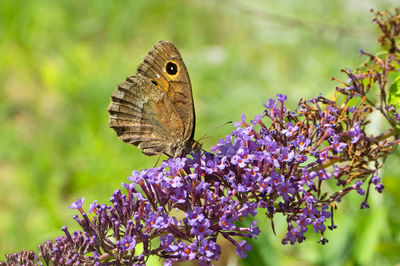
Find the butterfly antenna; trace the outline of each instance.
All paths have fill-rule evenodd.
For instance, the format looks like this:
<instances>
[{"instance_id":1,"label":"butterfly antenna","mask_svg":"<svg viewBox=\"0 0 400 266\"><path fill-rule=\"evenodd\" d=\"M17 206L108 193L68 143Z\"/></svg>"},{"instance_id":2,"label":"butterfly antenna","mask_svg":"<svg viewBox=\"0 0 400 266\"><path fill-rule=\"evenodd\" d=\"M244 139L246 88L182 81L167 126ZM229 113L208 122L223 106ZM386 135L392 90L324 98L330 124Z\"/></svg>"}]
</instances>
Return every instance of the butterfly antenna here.
<instances>
[{"instance_id":1,"label":"butterfly antenna","mask_svg":"<svg viewBox=\"0 0 400 266\"><path fill-rule=\"evenodd\" d=\"M215 130L220 128L228 124L231 124L232 122L233 121L229 121L227 122L226 122L212 129L207 132L198 140L199 142L204 139L207 138L212 138L212 136L208 136L209 133L215 131Z\"/></svg>"}]
</instances>

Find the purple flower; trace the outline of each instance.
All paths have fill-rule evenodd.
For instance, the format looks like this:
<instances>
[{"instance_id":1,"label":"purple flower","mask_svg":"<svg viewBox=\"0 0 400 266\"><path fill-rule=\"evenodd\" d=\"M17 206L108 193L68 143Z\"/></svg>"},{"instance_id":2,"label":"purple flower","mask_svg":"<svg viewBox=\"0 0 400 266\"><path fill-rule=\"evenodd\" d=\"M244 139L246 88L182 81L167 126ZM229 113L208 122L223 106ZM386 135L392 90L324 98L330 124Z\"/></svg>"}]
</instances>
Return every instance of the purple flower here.
<instances>
[{"instance_id":1,"label":"purple flower","mask_svg":"<svg viewBox=\"0 0 400 266\"><path fill-rule=\"evenodd\" d=\"M308 187L313 187L314 185L314 183L310 180L313 180L316 176L316 172L312 171L310 174L309 171L307 168L303 168L302 170L301 183L299 184L302 184L306 183Z\"/></svg>"},{"instance_id":2,"label":"purple flower","mask_svg":"<svg viewBox=\"0 0 400 266\"><path fill-rule=\"evenodd\" d=\"M344 148L348 147L347 146L347 144L339 141L339 136L335 136L333 139L333 141L332 145L334 149L337 153L342 153Z\"/></svg>"},{"instance_id":3,"label":"purple flower","mask_svg":"<svg viewBox=\"0 0 400 266\"><path fill-rule=\"evenodd\" d=\"M177 251L179 247L178 246L175 242L174 243L175 239L172 234L168 234L160 237L160 244L164 249L167 252L173 252Z\"/></svg>"},{"instance_id":4,"label":"purple flower","mask_svg":"<svg viewBox=\"0 0 400 266\"><path fill-rule=\"evenodd\" d=\"M85 197L80 198L82 199L78 199L69 206L70 209L77 209L82 213L84 213L84 211L82 207L83 203L84 203Z\"/></svg>"},{"instance_id":5,"label":"purple flower","mask_svg":"<svg viewBox=\"0 0 400 266\"><path fill-rule=\"evenodd\" d=\"M169 224L170 224L170 220L168 215L166 214L162 214L156 218L154 222L153 224L152 222L152 227L157 229L164 228L168 228Z\"/></svg>"},{"instance_id":6,"label":"purple flower","mask_svg":"<svg viewBox=\"0 0 400 266\"><path fill-rule=\"evenodd\" d=\"M307 207L303 209L303 212L306 217L310 217L312 219L316 219L316 216L320 214L319 213L316 207L315 207L311 205L307 206Z\"/></svg>"},{"instance_id":7,"label":"purple flower","mask_svg":"<svg viewBox=\"0 0 400 266\"><path fill-rule=\"evenodd\" d=\"M371 181L375 186L375 188L380 194L384 188L384 185L379 182L381 182L381 178L377 175L377 173L372 177Z\"/></svg>"},{"instance_id":8,"label":"purple flower","mask_svg":"<svg viewBox=\"0 0 400 266\"><path fill-rule=\"evenodd\" d=\"M290 122L289 121L286 125L286 129L282 130L282 134L287 135L285 136L290 137L300 128L297 126L292 126L294 125Z\"/></svg>"},{"instance_id":9,"label":"purple flower","mask_svg":"<svg viewBox=\"0 0 400 266\"><path fill-rule=\"evenodd\" d=\"M302 232L306 232L308 230L307 225L311 224L312 222L311 218L310 218L306 215L304 213L299 215L299 219L296 222L298 225L299 230Z\"/></svg>"},{"instance_id":10,"label":"purple flower","mask_svg":"<svg viewBox=\"0 0 400 266\"><path fill-rule=\"evenodd\" d=\"M122 186L129 191L133 192L131 191L135 188L136 184L132 183L127 184L124 182L122 182Z\"/></svg>"},{"instance_id":11,"label":"purple flower","mask_svg":"<svg viewBox=\"0 0 400 266\"><path fill-rule=\"evenodd\" d=\"M258 181L260 185L260 189L259 187L260 193L264 194L267 193L271 193L273 191L273 187L271 185L271 178L267 178L263 180L262 177L258 180Z\"/></svg>"},{"instance_id":12,"label":"purple flower","mask_svg":"<svg viewBox=\"0 0 400 266\"><path fill-rule=\"evenodd\" d=\"M128 180L134 183L135 185L141 182L143 179L142 175L136 170L135 169L132 173L132 174L129 178L128 176Z\"/></svg>"},{"instance_id":13,"label":"purple flower","mask_svg":"<svg viewBox=\"0 0 400 266\"><path fill-rule=\"evenodd\" d=\"M194 260L196 257L197 245L194 243L188 245L184 242L179 242L178 247L179 245L179 254L186 260Z\"/></svg>"},{"instance_id":14,"label":"purple flower","mask_svg":"<svg viewBox=\"0 0 400 266\"><path fill-rule=\"evenodd\" d=\"M323 168L318 171L318 176L320 180L324 180L332 178L331 177L331 173L329 173L324 169Z\"/></svg>"},{"instance_id":15,"label":"purple flower","mask_svg":"<svg viewBox=\"0 0 400 266\"><path fill-rule=\"evenodd\" d=\"M182 188L183 189L177 188L179 189L173 189L170 196L171 196L171 200L172 200L178 203L185 203L187 195L187 191Z\"/></svg>"},{"instance_id":16,"label":"purple flower","mask_svg":"<svg viewBox=\"0 0 400 266\"><path fill-rule=\"evenodd\" d=\"M352 138L351 143L353 143L353 144L359 141L360 138L362 134L363 135L360 125L359 127L359 122L357 122L354 126L349 132L350 137Z\"/></svg>"},{"instance_id":17,"label":"purple flower","mask_svg":"<svg viewBox=\"0 0 400 266\"><path fill-rule=\"evenodd\" d=\"M240 211L242 216L248 216L250 214L251 216L255 216L257 213L257 203L253 202L248 202L243 205L244 206Z\"/></svg>"},{"instance_id":18,"label":"purple flower","mask_svg":"<svg viewBox=\"0 0 400 266\"><path fill-rule=\"evenodd\" d=\"M326 204L321 208L320 213L320 217L330 218L331 217L331 213L328 211L325 210L328 209L328 205Z\"/></svg>"},{"instance_id":19,"label":"purple flower","mask_svg":"<svg viewBox=\"0 0 400 266\"><path fill-rule=\"evenodd\" d=\"M135 238L129 235L125 235L121 241L118 241L118 245L122 251L126 252L135 248L136 244L136 242Z\"/></svg>"},{"instance_id":20,"label":"purple flower","mask_svg":"<svg viewBox=\"0 0 400 266\"><path fill-rule=\"evenodd\" d=\"M297 155L296 157L296 161L299 163L303 163L307 161L307 156L303 155Z\"/></svg>"},{"instance_id":21,"label":"purple flower","mask_svg":"<svg viewBox=\"0 0 400 266\"><path fill-rule=\"evenodd\" d=\"M287 95L277 94L276 96L278 101L282 103L283 104L287 99Z\"/></svg>"},{"instance_id":22,"label":"purple flower","mask_svg":"<svg viewBox=\"0 0 400 266\"><path fill-rule=\"evenodd\" d=\"M213 260L217 260L220 256L221 252L221 248L215 241L215 240L207 238L201 239L201 243L198 249L198 253L202 256L200 256L199 260L203 262L207 262L207 263Z\"/></svg>"},{"instance_id":23,"label":"purple flower","mask_svg":"<svg viewBox=\"0 0 400 266\"><path fill-rule=\"evenodd\" d=\"M98 201L94 201L93 203L89 205L89 209L88 212L90 213L94 212L92 213L97 213L97 209L99 206L99 205Z\"/></svg>"},{"instance_id":24,"label":"purple flower","mask_svg":"<svg viewBox=\"0 0 400 266\"><path fill-rule=\"evenodd\" d=\"M376 185L380 183L381 181L380 177L376 175L374 175L371 181L372 181L373 184Z\"/></svg>"},{"instance_id":25,"label":"purple flower","mask_svg":"<svg viewBox=\"0 0 400 266\"><path fill-rule=\"evenodd\" d=\"M225 142L224 140L220 140L220 143L215 146L210 150L215 151L220 155L224 155L225 158L230 158L234 155L236 154L236 150L232 143L230 142Z\"/></svg>"},{"instance_id":26,"label":"purple flower","mask_svg":"<svg viewBox=\"0 0 400 266\"><path fill-rule=\"evenodd\" d=\"M193 226L197 224L197 223L203 221L205 217L202 210L199 206L195 206L193 211L188 211L186 214L186 219L189 221L189 225Z\"/></svg>"},{"instance_id":27,"label":"purple flower","mask_svg":"<svg viewBox=\"0 0 400 266\"><path fill-rule=\"evenodd\" d=\"M252 222L249 229L250 234L249 235L250 238L254 238L256 239L258 235L259 235L261 231L260 231L259 227L254 226L259 222L255 220L255 221Z\"/></svg>"},{"instance_id":28,"label":"purple flower","mask_svg":"<svg viewBox=\"0 0 400 266\"><path fill-rule=\"evenodd\" d=\"M184 186L183 182L182 184L182 178L180 176L176 176L172 179L168 179L168 181L170 184L172 188L180 188Z\"/></svg>"},{"instance_id":29,"label":"purple flower","mask_svg":"<svg viewBox=\"0 0 400 266\"><path fill-rule=\"evenodd\" d=\"M261 115L256 115L254 118L254 120L251 120L251 124L254 125L260 124L263 125L262 120L262 119L265 115L264 111Z\"/></svg>"},{"instance_id":30,"label":"purple flower","mask_svg":"<svg viewBox=\"0 0 400 266\"><path fill-rule=\"evenodd\" d=\"M246 244L246 240L243 240L237 244L236 254L240 256L242 258L246 258L247 256L247 255L245 252L251 251L252 247L250 244Z\"/></svg>"},{"instance_id":31,"label":"purple flower","mask_svg":"<svg viewBox=\"0 0 400 266\"><path fill-rule=\"evenodd\" d=\"M328 156L328 151L324 151L320 153L319 154L319 158L321 162L322 160L322 162L326 160L327 160Z\"/></svg>"},{"instance_id":32,"label":"purple flower","mask_svg":"<svg viewBox=\"0 0 400 266\"><path fill-rule=\"evenodd\" d=\"M355 106L349 107L348 106L348 111L351 113L355 112L355 111L357 108L357 106L353 105Z\"/></svg>"},{"instance_id":33,"label":"purple flower","mask_svg":"<svg viewBox=\"0 0 400 266\"><path fill-rule=\"evenodd\" d=\"M382 192L384 188L384 185L382 184L377 184L376 186L375 184L375 188L379 193L383 193Z\"/></svg>"},{"instance_id":34,"label":"purple flower","mask_svg":"<svg viewBox=\"0 0 400 266\"><path fill-rule=\"evenodd\" d=\"M204 237L209 235L213 232L210 228L210 224L211 226L209 219L203 219L197 223L193 225L192 224L191 232L192 234L201 237L199 238L204 238Z\"/></svg>"},{"instance_id":35,"label":"purple flower","mask_svg":"<svg viewBox=\"0 0 400 266\"><path fill-rule=\"evenodd\" d=\"M360 195L364 195L365 193L365 192L361 187L361 186L363 182L361 180L357 180L355 185L352 186L352 188L356 190Z\"/></svg>"},{"instance_id":36,"label":"purple flower","mask_svg":"<svg viewBox=\"0 0 400 266\"><path fill-rule=\"evenodd\" d=\"M286 236L282 241L283 244L287 244L289 241L292 245L298 242L300 243L304 241L305 237L304 238L304 233L301 229L301 227L295 227L297 228L292 228L287 232Z\"/></svg>"},{"instance_id":37,"label":"purple flower","mask_svg":"<svg viewBox=\"0 0 400 266\"><path fill-rule=\"evenodd\" d=\"M268 109L274 109L276 107L277 101L271 98L270 98L264 106Z\"/></svg>"},{"instance_id":38,"label":"purple flower","mask_svg":"<svg viewBox=\"0 0 400 266\"><path fill-rule=\"evenodd\" d=\"M283 176L276 171L274 171L270 173L270 177L269 175L265 180L266 183L275 186L279 184L284 181L284 180Z\"/></svg>"},{"instance_id":39,"label":"purple flower","mask_svg":"<svg viewBox=\"0 0 400 266\"><path fill-rule=\"evenodd\" d=\"M302 135L298 135L297 139L294 142L295 146L299 148L300 151L303 151L310 145L311 141L310 139L306 138Z\"/></svg>"},{"instance_id":40,"label":"purple flower","mask_svg":"<svg viewBox=\"0 0 400 266\"><path fill-rule=\"evenodd\" d=\"M278 194L280 197L281 195L285 202L286 201L290 201L295 191L295 188L293 188L291 183L289 182L284 182L282 183L281 183L276 186L278 193Z\"/></svg>"},{"instance_id":41,"label":"purple flower","mask_svg":"<svg viewBox=\"0 0 400 266\"><path fill-rule=\"evenodd\" d=\"M313 224L315 233L321 232L322 233L326 230L326 226L324 225L325 219L325 217L323 216L318 218L313 222Z\"/></svg>"},{"instance_id":42,"label":"purple flower","mask_svg":"<svg viewBox=\"0 0 400 266\"><path fill-rule=\"evenodd\" d=\"M220 218L219 223L218 223L223 230L232 230L236 228L236 225L234 223L234 219L227 213L226 213Z\"/></svg>"},{"instance_id":43,"label":"purple flower","mask_svg":"<svg viewBox=\"0 0 400 266\"><path fill-rule=\"evenodd\" d=\"M311 205L312 206L318 202L317 198L311 193L310 192L306 192L304 193L305 201L308 209Z\"/></svg>"},{"instance_id":44,"label":"purple flower","mask_svg":"<svg viewBox=\"0 0 400 266\"><path fill-rule=\"evenodd\" d=\"M285 161L286 162L290 162L292 161L294 157L294 153L293 151L289 151L287 148L283 148L281 151L281 160Z\"/></svg>"},{"instance_id":45,"label":"purple flower","mask_svg":"<svg viewBox=\"0 0 400 266\"><path fill-rule=\"evenodd\" d=\"M237 122L234 123L234 127L247 126L246 121L245 123L246 117L244 113L242 113L241 116L241 120Z\"/></svg>"}]
</instances>

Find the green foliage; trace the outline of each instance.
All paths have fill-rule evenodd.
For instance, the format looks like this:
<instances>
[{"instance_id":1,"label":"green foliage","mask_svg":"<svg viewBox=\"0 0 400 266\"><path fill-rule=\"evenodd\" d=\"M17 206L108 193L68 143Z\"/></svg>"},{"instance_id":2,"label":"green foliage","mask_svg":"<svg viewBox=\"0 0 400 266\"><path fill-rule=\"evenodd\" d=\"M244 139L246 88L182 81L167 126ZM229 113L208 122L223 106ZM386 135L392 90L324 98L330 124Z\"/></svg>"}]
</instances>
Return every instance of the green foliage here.
<instances>
[{"instance_id":1,"label":"green foliage","mask_svg":"<svg viewBox=\"0 0 400 266\"><path fill-rule=\"evenodd\" d=\"M388 102L393 105L396 109L400 107L400 76L396 77L398 78L395 78L393 83L390 87L388 97Z\"/></svg>"},{"instance_id":2,"label":"green foliage","mask_svg":"<svg viewBox=\"0 0 400 266\"><path fill-rule=\"evenodd\" d=\"M72 216L76 213L66 207L77 198L86 196L85 207L94 200L104 203L134 169L152 167L157 158L144 156L139 150L120 141L107 126L109 97L117 85L134 72L147 50L156 42L163 39L172 41L180 49L191 77L197 116L196 139L212 128L230 120L237 121L243 111L250 118L262 110L262 103L277 93L288 94L288 99L293 105L300 97L307 98L332 92L335 84L328 80L330 76L340 76L339 68L358 66L362 61L357 56L358 48L374 52L379 48L375 45L375 34L369 9L390 7L383 1L363 1L363 6L343 0L314 1L308 6L299 1L278 1L274 3L259 0L248 3L244 1L160 1L54 1L48 0L26 1L2 0L0 4L0 192L0 248L2 255L24 249L36 249L37 244L62 234L60 227L76 228ZM371 210L360 211L356 203L358 198L344 202L336 221L339 228L327 236L331 241L325 246L316 245L317 239L308 239L303 245L283 246L279 243L285 231L276 220L277 235L263 233L261 241L253 241L254 250L244 262L273 265L280 264L287 265L296 263L340 265L345 264L391 264L398 262L400 202L398 169L389 166L383 182L388 189L380 196L376 196ZM232 130L229 125L211 133L214 138L203 143L206 149Z\"/></svg>"}]
</instances>

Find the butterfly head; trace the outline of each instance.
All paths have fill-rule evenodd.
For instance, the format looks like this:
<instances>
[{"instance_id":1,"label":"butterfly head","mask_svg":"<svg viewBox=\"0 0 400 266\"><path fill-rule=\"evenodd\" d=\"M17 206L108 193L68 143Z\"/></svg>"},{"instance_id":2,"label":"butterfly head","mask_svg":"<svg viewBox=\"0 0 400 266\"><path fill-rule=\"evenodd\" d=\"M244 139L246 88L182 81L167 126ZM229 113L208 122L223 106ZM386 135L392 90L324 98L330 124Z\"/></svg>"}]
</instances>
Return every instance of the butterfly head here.
<instances>
[{"instance_id":1,"label":"butterfly head","mask_svg":"<svg viewBox=\"0 0 400 266\"><path fill-rule=\"evenodd\" d=\"M171 147L171 151L166 155L170 155L172 157L181 157L186 155L193 151L197 151L197 150L201 149L202 146L201 143L192 139L190 139L184 142L178 143L175 145Z\"/></svg>"}]
</instances>

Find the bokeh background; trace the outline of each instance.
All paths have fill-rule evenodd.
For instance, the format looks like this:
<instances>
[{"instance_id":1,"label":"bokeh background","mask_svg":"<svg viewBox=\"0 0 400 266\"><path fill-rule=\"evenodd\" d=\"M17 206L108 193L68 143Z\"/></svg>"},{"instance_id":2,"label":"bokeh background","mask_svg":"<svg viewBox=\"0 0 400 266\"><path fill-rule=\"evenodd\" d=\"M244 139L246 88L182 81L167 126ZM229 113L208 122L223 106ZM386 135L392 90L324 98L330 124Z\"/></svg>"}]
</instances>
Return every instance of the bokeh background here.
<instances>
[{"instance_id":1,"label":"bokeh background","mask_svg":"<svg viewBox=\"0 0 400 266\"><path fill-rule=\"evenodd\" d=\"M144 156L139 150L120 141L107 125L108 118L107 109L111 94L119 83L134 72L146 52L159 40L171 40L180 50L191 77L197 117L196 140L213 128L227 121L238 121L242 112L250 118L263 111L262 103L279 93L288 95L289 106L294 107L299 98L310 98L319 94L332 95L335 83L329 80L330 75L343 78L339 68L355 68L363 61L358 56L359 47L371 52L380 51L376 42L377 30L369 10L391 8L397 3L393 0L267 1L222 0L218 1L196 0L192 1L162 0L132 1L100 0L86 1L67 0L63 1L44 0L28 1L2 0L0 6L0 259L4 259L4 254L26 249L37 249L38 244L62 234L60 228L66 224L71 230L78 229L72 217L77 212L68 208L69 204L82 196L86 197L85 207L95 199L104 204L132 171L152 167L157 158ZM260 215L262 233L258 241L253 241L253 250L246 260L237 261L234 250L223 243L223 263L233 265L237 263L253 265L391 265L400 263L400 204L399 152L391 156L382 173L386 189L382 196L372 191L369 210L360 210L361 197L350 195L340 204L335 216L338 229L326 233L329 243L324 246L316 243L319 237L309 233L306 243L284 247L280 242L286 232L282 217L275 218L277 236L273 235L268 221ZM233 129L231 124L209 133L214 138L205 140L204 146L206 150ZM158 265L160 261L152 260L151 264Z\"/></svg>"}]
</instances>

